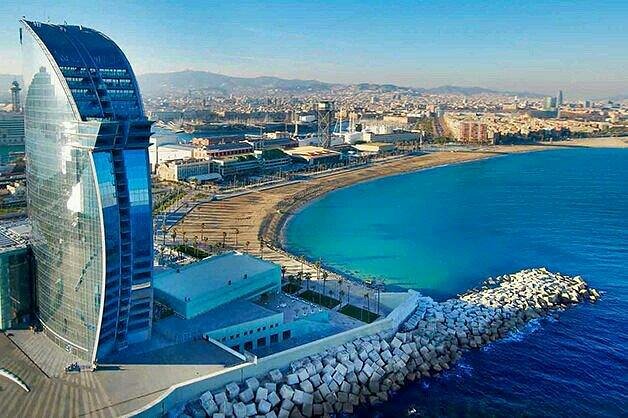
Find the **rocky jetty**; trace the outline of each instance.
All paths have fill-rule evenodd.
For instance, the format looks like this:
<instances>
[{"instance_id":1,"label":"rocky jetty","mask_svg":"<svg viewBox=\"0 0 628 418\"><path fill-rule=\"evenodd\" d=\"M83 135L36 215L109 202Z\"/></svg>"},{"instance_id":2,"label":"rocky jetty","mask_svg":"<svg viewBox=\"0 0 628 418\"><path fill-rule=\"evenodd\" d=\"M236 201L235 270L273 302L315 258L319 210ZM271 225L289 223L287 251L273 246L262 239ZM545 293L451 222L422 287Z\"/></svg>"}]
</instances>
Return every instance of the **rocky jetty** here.
<instances>
[{"instance_id":1,"label":"rocky jetty","mask_svg":"<svg viewBox=\"0 0 628 418\"><path fill-rule=\"evenodd\" d=\"M427 297L420 298L417 308L398 330L361 338L292 363L284 370L274 370L259 378L251 378L240 384L232 382L222 390L207 392L171 414L175 416L210 417L214 418L259 416L268 418L333 416L342 413L351 414L356 406L384 402L407 382L435 375L450 368L467 349L480 347L505 336L531 320L583 301L597 301L599 293L578 276L570 277L541 268L527 270L486 280L481 287L444 302L436 302Z\"/></svg>"}]
</instances>

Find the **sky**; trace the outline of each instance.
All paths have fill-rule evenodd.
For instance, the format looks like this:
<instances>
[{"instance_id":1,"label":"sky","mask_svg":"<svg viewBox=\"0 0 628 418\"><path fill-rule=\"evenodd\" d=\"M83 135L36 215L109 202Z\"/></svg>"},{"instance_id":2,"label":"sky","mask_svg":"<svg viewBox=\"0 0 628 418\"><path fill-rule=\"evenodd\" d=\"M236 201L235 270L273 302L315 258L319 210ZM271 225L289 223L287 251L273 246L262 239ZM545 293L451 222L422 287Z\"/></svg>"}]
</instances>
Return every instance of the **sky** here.
<instances>
[{"instance_id":1,"label":"sky","mask_svg":"<svg viewBox=\"0 0 628 418\"><path fill-rule=\"evenodd\" d=\"M512 0L490 1L372 1L217 1L189 0L185 1L81 0L52 1L0 0L0 73L21 73L21 64L18 37L19 17L54 23L81 24L104 32L122 47L137 73L181 71L186 69L203 70L238 76L273 76L346 83L369 82L421 87L432 87L444 85L478 86L505 90L555 94L558 89L564 90L566 98L597 98L628 94L628 1L556 1Z\"/></svg>"}]
</instances>

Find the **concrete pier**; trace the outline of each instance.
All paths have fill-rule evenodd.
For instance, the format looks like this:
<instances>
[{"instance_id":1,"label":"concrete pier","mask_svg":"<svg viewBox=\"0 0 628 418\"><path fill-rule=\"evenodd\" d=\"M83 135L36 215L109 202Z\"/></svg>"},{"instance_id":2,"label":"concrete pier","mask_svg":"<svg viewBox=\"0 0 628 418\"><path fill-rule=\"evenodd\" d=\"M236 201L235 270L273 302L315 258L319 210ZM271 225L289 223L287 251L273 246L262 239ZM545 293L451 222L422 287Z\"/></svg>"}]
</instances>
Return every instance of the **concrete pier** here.
<instances>
[{"instance_id":1,"label":"concrete pier","mask_svg":"<svg viewBox=\"0 0 628 418\"><path fill-rule=\"evenodd\" d=\"M540 268L526 270L486 280L481 286L444 302L436 302L428 297L418 297L415 309L397 330L359 338L345 344L291 363L282 370L273 370L266 375L227 385L224 389L205 393L170 412L171 416L209 416L213 418L263 416L267 418L331 416L338 413L352 413L356 407L385 401L407 382L436 375L452 366L466 350L480 347L514 332L529 321L584 301L596 302L600 295L578 276L572 277Z\"/></svg>"}]
</instances>

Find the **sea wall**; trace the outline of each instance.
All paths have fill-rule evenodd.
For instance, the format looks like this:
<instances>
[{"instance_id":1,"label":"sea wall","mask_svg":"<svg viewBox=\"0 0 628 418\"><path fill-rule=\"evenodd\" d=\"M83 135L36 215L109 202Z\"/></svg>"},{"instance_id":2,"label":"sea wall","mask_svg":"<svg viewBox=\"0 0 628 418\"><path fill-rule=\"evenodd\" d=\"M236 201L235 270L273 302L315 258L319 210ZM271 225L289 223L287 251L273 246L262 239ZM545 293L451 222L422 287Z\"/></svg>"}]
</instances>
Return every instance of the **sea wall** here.
<instances>
[{"instance_id":1,"label":"sea wall","mask_svg":"<svg viewBox=\"0 0 628 418\"><path fill-rule=\"evenodd\" d=\"M191 417L234 417L263 416L269 418L327 416L342 412L351 414L356 406L381 403L407 382L436 375L454 365L465 350L477 348L507 335L531 320L584 301L597 301L599 293L578 276L570 277L541 268L527 270L486 280L481 287L444 302L436 302L427 297L415 297L415 307L396 333L382 332L372 335L363 335L341 345L332 346L294 361L288 356L283 359L286 367L281 367L281 363L267 373L245 379L243 383L232 382L214 390L208 391L169 412L170 416Z\"/></svg>"}]
</instances>

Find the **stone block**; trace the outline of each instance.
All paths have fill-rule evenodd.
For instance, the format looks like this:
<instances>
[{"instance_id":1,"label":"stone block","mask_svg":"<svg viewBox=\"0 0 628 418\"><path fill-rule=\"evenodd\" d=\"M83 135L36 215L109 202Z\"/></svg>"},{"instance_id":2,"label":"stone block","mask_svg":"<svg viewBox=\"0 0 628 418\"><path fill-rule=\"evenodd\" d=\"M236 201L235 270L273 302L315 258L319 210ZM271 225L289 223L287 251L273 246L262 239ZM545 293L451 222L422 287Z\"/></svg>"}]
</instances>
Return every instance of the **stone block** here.
<instances>
[{"instance_id":1,"label":"stone block","mask_svg":"<svg viewBox=\"0 0 628 418\"><path fill-rule=\"evenodd\" d=\"M296 373L298 377L300 382L302 382L308 379L309 377L308 371L304 368L298 369Z\"/></svg>"},{"instance_id":2,"label":"stone block","mask_svg":"<svg viewBox=\"0 0 628 418\"><path fill-rule=\"evenodd\" d=\"M235 417L238 418L245 418L247 415L247 409L245 404L241 402L237 402L239 403L233 404L233 412Z\"/></svg>"},{"instance_id":3,"label":"stone block","mask_svg":"<svg viewBox=\"0 0 628 418\"><path fill-rule=\"evenodd\" d=\"M299 384L300 389L307 393L312 393L314 390L312 383L308 380L304 380Z\"/></svg>"},{"instance_id":4,"label":"stone block","mask_svg":"<svg viewBox=\"0 0 628 418\"><path fill-rule=\"evenodd\" d=\"M276 369L269 371L269 376L271 381L275 383L278 383L282 381L283 377L283 376L280 370Z\"/></svg>"},{"instance_id":5,"label":"stone block","mask_svg":"<svg viewBox=\"0 0 628 418\"><path fill-rule=\"evenodd\" d=\"M255 401L258 403L263 400L266 400L268 396L268 390L264 387L258 387L257 392L256 390Z\"/></svg>"},{"instance_id":6,"label":"stone block","mask_svg":"<svg viewBox=\"0 0 628 418\"><path fill-rule=\"evenodd\" d=\"M249 417L257 415L257 408L255 403L248 403L250 404L246 404L246 415Z\"/></svg>"},{"instance_id":7,"label":"stone block","mask_svg":"<svg viewBox=\"0 0 628 418\"><path fill-rule=\"evenodd\" d=\"M258 405L257 408L258 412L261 414L266 414L270 411L272 407L271 403L266 400L261 400Z\"/></svg>"},{"instance_id":8,"label":"stone block","mask_svg":"<svg viewBox=\"0 0 628 418\"><path fill-rule=\"evenodd\" d=\"M305 393L305 392L302 391L298 389L296 389L295 391L294 389L294 394L292 398L292 400L295 404L300 405L302 406Z\"/></svg>"},{"instance_id":9,"label":"stone block","mask_svg":"<svg viewBox=\"0 0 628 418\"><path fill-rule=\"evenodd\" d=\"M290 411L294 408L294 404L291 400L287 399L284 399L281 404L280 409Z\"/></svg>"},{"instance_id":10,"label":"stone block","mask_svg":"<svg viewBox=\"0 0 628 418\"><path fill-rule=\"evenodd\" d=\"M295 373L291 373L293 374L289 374L286 376L286 380L289 385L295 385L299 383L299 378L297 374Z\"/></svg>"},{"instance_id":11,"label":"stone block","mask_svg":"<svg viewBox=\"0 0 628 418\"><path fill-rule=\"evenodd\" d=\"M278 396L276 392L272 391L274 392L270 392L267 399L270 403L272 407L274 407L280 403L281 401L280 397Z\"/></svg>"},{"instance_id":12,"label":"stone block","mask_svg":"<svg viewBox=\"0 0 628 418\"><path fill-rule=\"evenodd\" d=\"M239 398L241 402L248 403L254 400L254 394L251 388L247 388L239 394Z\"/></svg>"},{"instance_id":13,"label":"stone block","mask_svg":"<svg viewBox=\"0 0 628 418\"><path fill-rule=\"evenodd\" d=\"M288 385L284 384L285 385L282 385L279 392L282 399L287 400L292 400L294 393L294 389Z\"/></svg>"},{"instance_id":14,"label":"stone block","mask_svg":"<svg viewBox=\"0 0 628 418\"><path fill-rule=\"evenodd\" d=\"M254 392L259 388L260 384L257 378L253 377L245 380L245 382L246 386Z\"/></svg>"},{"instance_id":15,"label":"stone block","mask_svg":"<svg viewBox=\"0 0 628 418\"><path fill-rule=\"evenodd\" d=\"M236 398L240 392L240 390L239 385L233 382L226 385L226 392L228 396L228 398L232 400Z\"/></svg>"}]
</instances>

